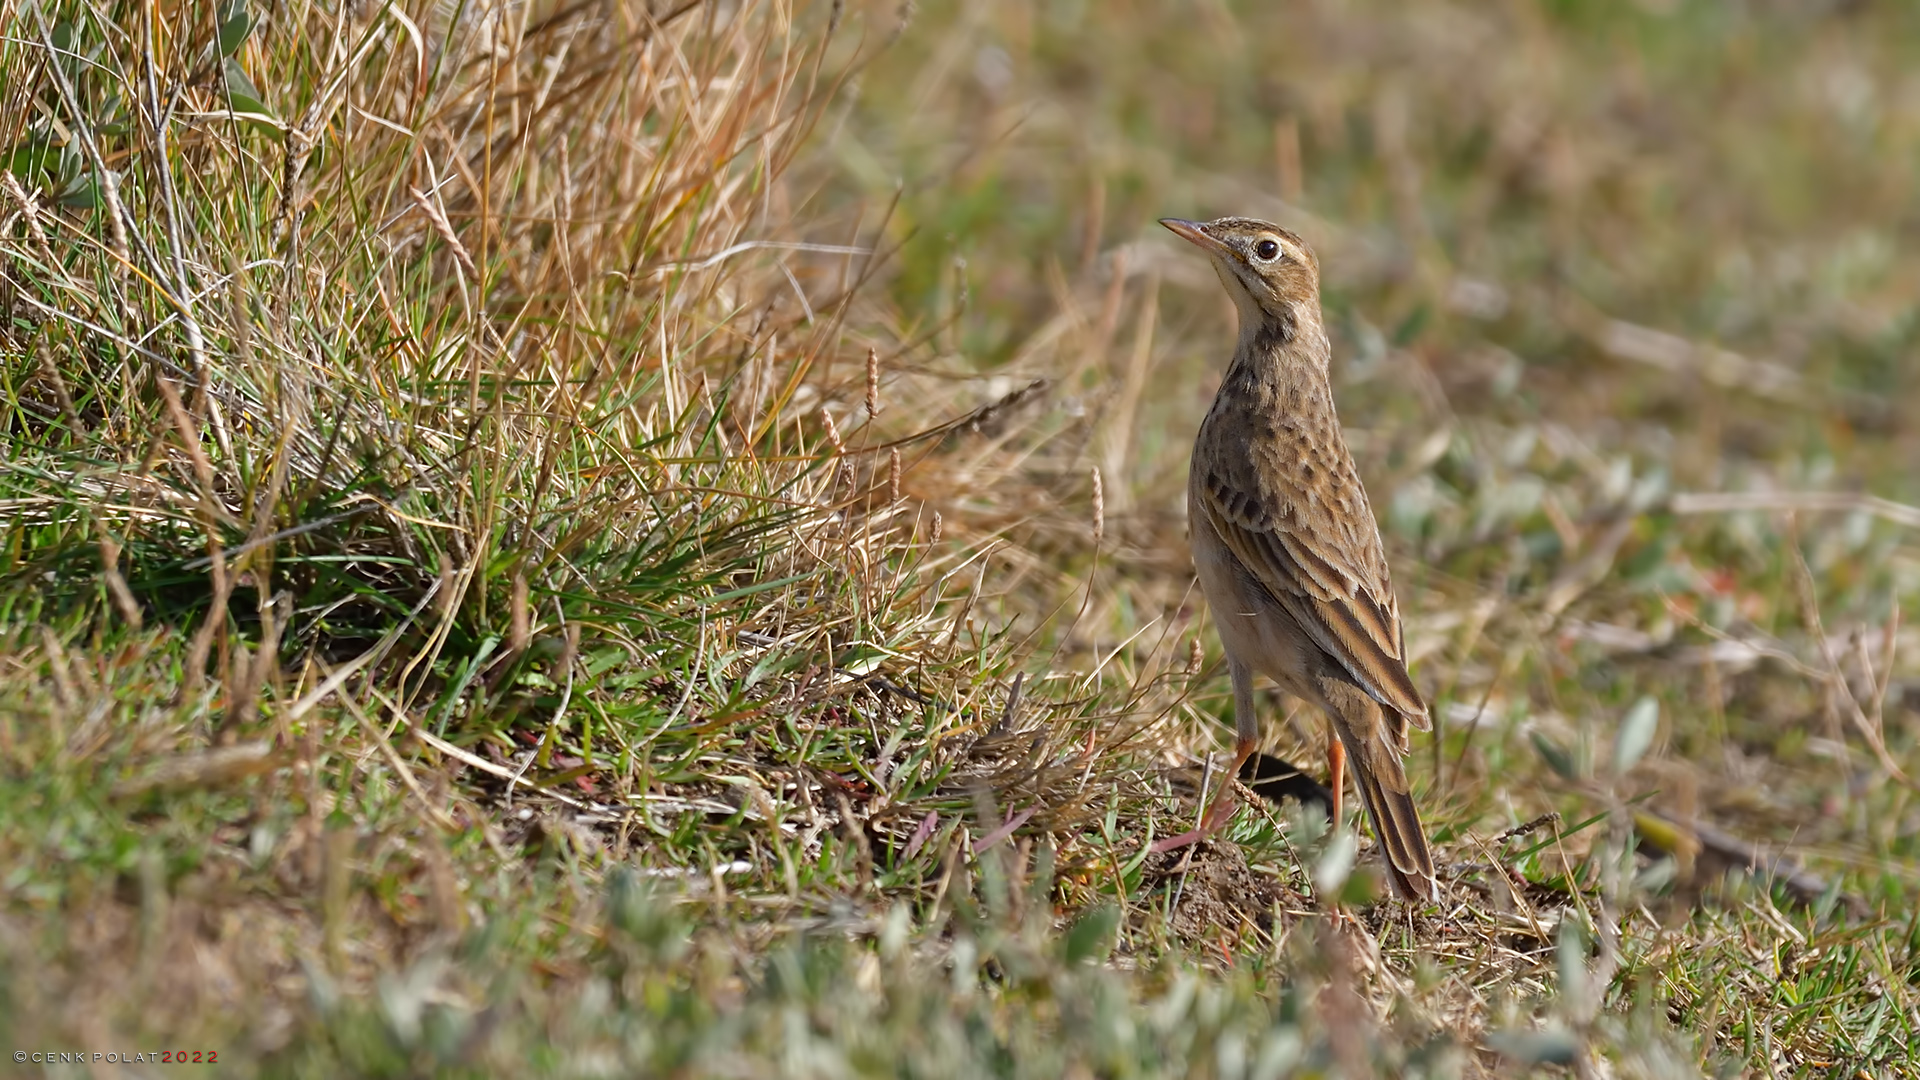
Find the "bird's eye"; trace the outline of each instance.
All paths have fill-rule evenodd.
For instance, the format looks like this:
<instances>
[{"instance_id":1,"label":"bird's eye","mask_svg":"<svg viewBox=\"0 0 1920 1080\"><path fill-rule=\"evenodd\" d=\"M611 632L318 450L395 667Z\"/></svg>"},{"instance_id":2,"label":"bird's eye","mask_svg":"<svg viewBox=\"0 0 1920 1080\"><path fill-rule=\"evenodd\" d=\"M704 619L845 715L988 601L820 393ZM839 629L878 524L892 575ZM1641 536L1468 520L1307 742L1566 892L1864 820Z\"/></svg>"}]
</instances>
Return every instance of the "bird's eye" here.
<instances>
[{"instance_id":1,"label":"bird's eye","mask_svg":"<svg viewBox=\"0 0 1920 1080\"><path fill-rule=\"evenodd\" d=\"M1263 238L1254 245L1253 250L1255 257L1262 261L1271 261L1278 257L1281 251L1279 243L1271 238Z\"/></svg>"}]
</instances>

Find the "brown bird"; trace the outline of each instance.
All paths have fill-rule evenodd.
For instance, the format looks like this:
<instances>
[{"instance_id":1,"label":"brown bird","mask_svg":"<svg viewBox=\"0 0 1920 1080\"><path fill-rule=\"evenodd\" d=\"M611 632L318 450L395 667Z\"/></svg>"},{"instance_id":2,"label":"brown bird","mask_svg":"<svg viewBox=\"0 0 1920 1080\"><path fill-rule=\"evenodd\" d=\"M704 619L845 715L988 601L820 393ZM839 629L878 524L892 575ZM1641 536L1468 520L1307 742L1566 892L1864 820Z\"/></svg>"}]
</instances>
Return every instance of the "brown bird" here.
<instances>
[{"instance_id":1,"label":"brown bird","mask_svg":"<svg viewBox=\"0 0 1920 1080\"><path fill-rule=\"evenodd\" d=\"M1328 743L1335 819L1338 823L1346 758L1380 839L1395 892L1404 899L1438 899L1433 861L1402 766L1411 727L1431 728L1427 708L1407 671L1401 623L1377 524L1339 426L1329 380L1330 345L1322 323L1317 258L1298 236L1267 221L1223 217L1206 223L1164 218L1161 224L1205 250L1239 312L1239 337L1233 358L1194 445L1189 482L1190 532L1198 577L1226 652L1235 700L1237 744L1229 779L1252 752L1259 729L1253 698L1253 676L1259 673L1326 712L1335 737ZM1157 844L1163 850L1199 839L1225 825L1233 810L1230 778L1194 832Z\"/></svg>"}]
</instances>

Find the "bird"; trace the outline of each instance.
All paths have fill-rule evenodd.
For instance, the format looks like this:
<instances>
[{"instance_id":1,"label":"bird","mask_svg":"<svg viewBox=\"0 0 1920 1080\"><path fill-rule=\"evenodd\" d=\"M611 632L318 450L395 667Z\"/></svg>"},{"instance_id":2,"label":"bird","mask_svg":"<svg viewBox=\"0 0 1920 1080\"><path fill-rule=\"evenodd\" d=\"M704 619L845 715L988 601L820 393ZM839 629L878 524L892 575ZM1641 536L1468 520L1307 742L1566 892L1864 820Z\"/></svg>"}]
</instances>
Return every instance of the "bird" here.
<instances>
[{"instance_id":1,"label":"bird","mask_svg":"<svg viewBox=\"0 0 1920 1080\"><path fill-rule=\"evenodd\" d=\"M1226 654L1234 698L1237 755L1198 829L1154 845L1164 851L1203 839L1228 823L1234 810L1231 780L1254 750L1260 727L1254 704L1254 677L1258 673L1326 713L1332 730L1328 751L1334 820L1338 824L1347 760L1384 852L1389 879L1398 897L1411 902L1440 899L1433 860L1403 765L1411 728L1432 729L1427 707L1408 670L1402 625L1378 526L1338 421L1329 376L1331 348L1321 314L1318 258L1298 235L1274 224L1241 216L1202 222L1166 217L1161 224L1206 253L1238 312L1235 352L1194 443L1188 486L1189 530L1196 572Z\"/></svg>"}]
</instances>

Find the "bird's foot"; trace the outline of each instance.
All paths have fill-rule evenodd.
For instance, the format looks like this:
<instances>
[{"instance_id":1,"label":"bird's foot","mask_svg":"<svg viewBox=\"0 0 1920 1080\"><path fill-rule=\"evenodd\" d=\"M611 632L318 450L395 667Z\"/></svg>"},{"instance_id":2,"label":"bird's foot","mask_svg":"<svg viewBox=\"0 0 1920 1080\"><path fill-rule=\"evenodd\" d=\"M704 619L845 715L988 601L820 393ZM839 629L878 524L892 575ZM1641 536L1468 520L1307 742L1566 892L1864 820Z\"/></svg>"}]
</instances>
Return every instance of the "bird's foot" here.
<instances>
[{"instance_id":1,"label":"bird's foot","mask_svg":"<svg viewBox=\"0 0 1920 1080\"><path fill-rule=\"evenodd\" d=\"M1150 850L1156 854L1174 850L1197 843L1207 838L1210 834L1206 829L1195 829L1181 834L1156 841L1151 845Z\"/></svg>"},{"instance_id":2,"label":"bird's foot","mask_svg":"<svg viewBox=\"0 0 1920 1080\"><path fill-rule=\"evenodd\" d=\"M1162 853L1188 846L1209 838L1224 828L1231 820L1237 805L1231 786L1232 781L1229 776L1228 787L1224 788L1209 807L1198 827L1185 833L1162 839L1153 843L1150 849L1153 853Z\"/></svg>"}]
</instances>

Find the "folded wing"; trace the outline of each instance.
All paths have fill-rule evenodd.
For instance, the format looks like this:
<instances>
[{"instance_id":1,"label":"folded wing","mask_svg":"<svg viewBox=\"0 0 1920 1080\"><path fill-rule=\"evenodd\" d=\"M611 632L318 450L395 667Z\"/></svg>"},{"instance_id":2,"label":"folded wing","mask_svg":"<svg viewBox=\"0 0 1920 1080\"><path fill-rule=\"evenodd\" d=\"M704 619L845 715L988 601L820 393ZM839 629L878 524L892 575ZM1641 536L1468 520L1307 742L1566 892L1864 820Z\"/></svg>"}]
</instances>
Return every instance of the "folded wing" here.
<instances>
[{"instance_id":1,"label":"folded wing","mask_svg":"<svg viewBox=\"0 0 1920 1080\"><path fill-rule=\"evenodd\" d=\"M1377 529L1363 496L1328 500L1324 491L1248 490L1248 486L1209 472L1201 486L1203 510L1223 542L1315 643L1338 663L1370 696L1423 730L1430 728L1426 705L1407 671L1401 625ZM1334 484L1335 494L1360 491L1358 479L1344 462L1350 485ZM1319 512L1307 512L1301 503L1317 499ZM1285 470L1258 470L1266 477L1286 476Z\"/></svg>"}]
</instances>

